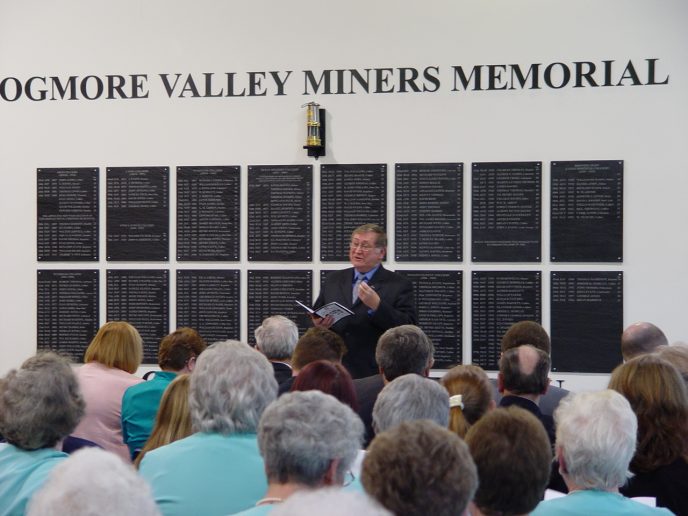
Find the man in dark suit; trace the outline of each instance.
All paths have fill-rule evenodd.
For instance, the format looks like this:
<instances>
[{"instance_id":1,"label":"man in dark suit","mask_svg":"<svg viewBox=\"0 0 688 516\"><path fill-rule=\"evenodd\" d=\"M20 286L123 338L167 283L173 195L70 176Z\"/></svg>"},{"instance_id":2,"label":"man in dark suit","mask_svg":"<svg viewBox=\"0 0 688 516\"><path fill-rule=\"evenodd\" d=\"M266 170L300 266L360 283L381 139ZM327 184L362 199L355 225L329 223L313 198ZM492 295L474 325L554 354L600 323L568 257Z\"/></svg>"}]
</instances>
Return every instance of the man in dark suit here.
<instances>
[{"instance_id":1,"label":"man in dark suit","mask_svg":"<svg viewBox=\"0 0 688 516\"><path fill-rule=\"evenodd\" d=\"M355 379L376 374L378 369L375 359L375 349L378 338L388 329L405 324L417 324L417 318L412 285L408 279L383 267L381 263L386 253L387 238L383 228L374 224L366 224L353 230L350 246L349 258L353 267L329 274L314 305L315 309L334 301L350 308L355 314L342 319L335 324L332 317L314 318L313 322L315 326L331 329L343 337L348 350L342 361Z\"/></svg>"},{"instance_id":2,"label":"man in dark suit","mask_svg":"<svg viewBox=\"0 0 688 516\"><path fill-rule=\"evenodd\" d=\"M553 446L555 439L553 416L546 415L541 412L538 406L541 397L547 390L549 383L550 358L545 352L530 345L524 345L507 350L502 356L499 365L498 387L503 396L498 406L503 407L515 405L532 413L541 421Z\"/></svg>"},{"instance_id":3,"label":"man in dark suit","mask_svg":"<svg viewBox=\"0 0 688 516\"><path fill-rule=\"evenodd\" d=\"M525 344L529 344L551 356L551 344L549 336L544 328L536 322L525 320L516 323L511 326L503 336L501 342L501 354L505 353L507 350L518 347ZM553 416L554 411L562 399L569 394L568 390L550 384L545 394L540 397L539 408L542 413L549 416ZM491 380L493 387L493 397L496 403L499 404L501 397L496 380Z\"/></svg>"},{"instance_id":4,"label":"man in dark suit","mask_svg":"<svg viewBox=\"0 0 688 516\"><path fill-rule=\"evenodd\" d=\"M256 349L265 355L272 364L277 383L281 384L292 377L292 370L291 361L294 350L299 337L298 328L294 322L284 316L276 315L264 319L261 325L255 329L254 333L256 341Z\"/></svg>"},{"instance_id":5,"label":"man in dark suit","mask_svg":"<svg viewBox=\"0 0 688 516\"><path fill-rule=\"evenodd\" d=\"M419 327L411 325L402 325L386 331L378 341L375 356L379 369L379 374L354 380L354 384L359 408L358 413L362 420L366 429L365 448L375 435L372 426L372 412L378 395L385 385L398 377L408 374L416 374L427 377L434 362L434 347L432 342Z\"/></svg>"}]
</instances>

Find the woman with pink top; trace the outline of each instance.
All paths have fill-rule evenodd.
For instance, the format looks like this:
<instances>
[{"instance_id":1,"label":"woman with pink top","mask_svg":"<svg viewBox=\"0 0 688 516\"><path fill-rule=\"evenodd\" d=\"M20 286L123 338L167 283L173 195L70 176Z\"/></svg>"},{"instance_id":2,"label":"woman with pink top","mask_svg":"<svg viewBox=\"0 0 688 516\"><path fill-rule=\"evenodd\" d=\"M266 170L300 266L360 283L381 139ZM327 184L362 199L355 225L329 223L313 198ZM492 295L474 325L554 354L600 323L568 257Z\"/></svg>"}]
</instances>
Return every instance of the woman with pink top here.
<instances>
[{"instance_id":1,"label":"woman with pink top","mask_svg":"<svg viewBox=\"0 0 688 516\"><path fill-rule=\"evenodd\" d=\"M127 322L119 321L111 321L102 326L86 350L83 365L76 372L86 404L85 415L72 435L92 441L107 450L117 454L127 461L131 460L127 446L123 442L121 423L121 407L124 391L129 387L143 380L133 375L141 363L143 351L142 340L137 330Z\"/></svg>"}]
</instances>

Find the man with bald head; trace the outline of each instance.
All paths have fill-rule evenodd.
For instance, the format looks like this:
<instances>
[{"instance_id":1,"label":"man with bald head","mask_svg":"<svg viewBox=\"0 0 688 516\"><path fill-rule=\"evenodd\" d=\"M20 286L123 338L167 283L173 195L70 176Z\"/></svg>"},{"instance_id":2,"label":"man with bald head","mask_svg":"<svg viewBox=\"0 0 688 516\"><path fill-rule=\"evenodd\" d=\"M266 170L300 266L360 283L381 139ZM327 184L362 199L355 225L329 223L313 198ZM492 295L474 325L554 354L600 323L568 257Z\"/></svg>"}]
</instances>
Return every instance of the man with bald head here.
<instances>
[{"instance_id":1,"label":"man with bald head","mask_svg":"<svg viewBox=\"0 0 688 516\"><path fill-rule=\"evenodd\" d=\"M626 328L622 334L621 339L621 351L624 362L638 356L654 352L661 346L665 346L669 344L666 336L660 328L653 324L648 322L637 322Z\"/></svg>"},{"instance_id":2,"label":"man with bald head","mask_svg":"<svg viewBox=\"0 0 688 516\"><path fill-rule=\"evenodd\" d=\"M499 363L498 387L502 397L499 407L518 406L534 414L542 423L552 443L554 442L554 425L552 417L541 412L538 406L541 397L546 393L549 384L550 358L547 353L530 345L521 345L504 352Z\"/></svg>"}]
</instances>

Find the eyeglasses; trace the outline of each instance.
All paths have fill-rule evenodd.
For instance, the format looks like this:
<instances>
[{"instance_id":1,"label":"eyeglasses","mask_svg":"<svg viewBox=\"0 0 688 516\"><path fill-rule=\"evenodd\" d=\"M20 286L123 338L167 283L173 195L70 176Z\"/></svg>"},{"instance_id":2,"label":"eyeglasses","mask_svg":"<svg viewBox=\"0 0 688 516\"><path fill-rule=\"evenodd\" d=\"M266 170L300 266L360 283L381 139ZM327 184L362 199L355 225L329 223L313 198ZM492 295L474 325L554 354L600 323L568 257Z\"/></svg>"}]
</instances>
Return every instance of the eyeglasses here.
<instances>
[{"instance_id":1,"label":"eyeglasses","mask_svg":"<svg viewBox=\"0 0 688 516\"><path fill-rule=\"evenodd\" d=\"M351 485L355 480L355 476L351 470L349 470L345 473L344 478L343 487L345 487Z\"/></svg>"},{"instance_id":2,"label":"eyeglasses","mask_svg":"<svg viewBox=\"0 0 688 516\"><path fill-rule=\"evenodd\" d=\"M365 242L355 241L351 241L350 244L350 249L354 250L354 249L358 248L365 253L370 252L373 248L377 247Z\"/></svg>"}]
</instances>

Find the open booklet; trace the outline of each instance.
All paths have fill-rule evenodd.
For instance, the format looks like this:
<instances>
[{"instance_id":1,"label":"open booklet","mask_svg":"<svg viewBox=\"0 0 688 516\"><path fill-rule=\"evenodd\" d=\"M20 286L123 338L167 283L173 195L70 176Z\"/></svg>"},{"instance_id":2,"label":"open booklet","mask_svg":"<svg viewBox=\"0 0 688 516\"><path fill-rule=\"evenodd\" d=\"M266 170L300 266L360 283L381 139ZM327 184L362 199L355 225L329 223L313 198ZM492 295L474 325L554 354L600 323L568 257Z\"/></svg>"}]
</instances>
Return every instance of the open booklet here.
<instances>
[{"instance_id":1,"label":"open booklet","mask_svg":"<svg viewBox=\"0 0 688 516\"><path fill-rule=\"evenodd\" d=\"M316 310L314 310L297 300L294 301L310 313L319 317L333 316L334 324L343 318L355 314L350 309L336 302L331 302L323 306Z\"/></svg>"}]
</instances>

